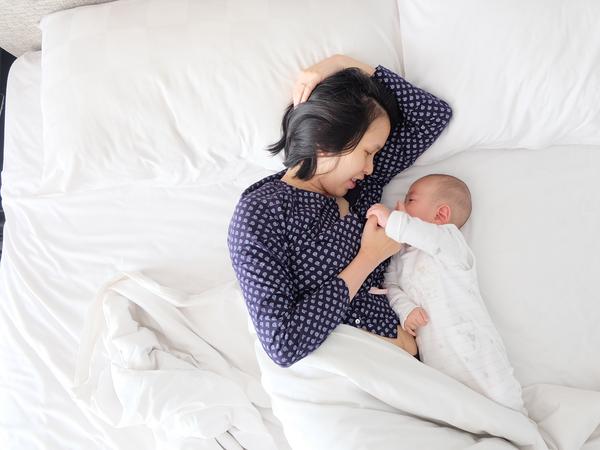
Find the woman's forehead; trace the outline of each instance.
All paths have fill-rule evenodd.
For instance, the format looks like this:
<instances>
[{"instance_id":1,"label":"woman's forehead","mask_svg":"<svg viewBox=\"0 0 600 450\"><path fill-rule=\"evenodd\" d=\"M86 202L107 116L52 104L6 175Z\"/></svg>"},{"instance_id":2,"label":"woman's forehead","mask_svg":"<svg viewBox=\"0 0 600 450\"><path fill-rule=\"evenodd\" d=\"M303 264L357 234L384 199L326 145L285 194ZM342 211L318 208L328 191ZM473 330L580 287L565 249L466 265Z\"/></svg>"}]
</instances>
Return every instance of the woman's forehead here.
<instances>
[{"instance_id":1,"label":"woman's forehead","mask_svg":"<svg viewBox=\"0 0 600 450\"><path fill-rule=\"evenodd\" d=\"M372 122L361 139L362 144L375 146L380 149L385 143L389 134L390 130L390 126L389 119L385 116L379 116Z\"/></svg>"}]
</instances>

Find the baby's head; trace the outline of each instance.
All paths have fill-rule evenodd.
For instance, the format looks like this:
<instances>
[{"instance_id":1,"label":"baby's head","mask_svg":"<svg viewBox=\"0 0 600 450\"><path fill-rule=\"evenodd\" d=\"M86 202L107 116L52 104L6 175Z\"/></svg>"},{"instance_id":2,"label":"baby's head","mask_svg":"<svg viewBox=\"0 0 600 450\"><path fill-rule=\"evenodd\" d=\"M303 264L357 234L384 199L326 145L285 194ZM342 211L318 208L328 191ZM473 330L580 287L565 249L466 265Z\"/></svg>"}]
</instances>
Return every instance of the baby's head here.
<instances>
[{"instance_id":1,"label":"baby's head","mask_svg":"<svg viewBox=\"0 0 600 450\"><path fill-rule=\"evenodd\" d=\"M471 212L471 197L469 189L464 182L453 176L442 174L433 174L422 177L412 184L404 200L399 200L395 208L427 222L439 224L454 224L460 229L469 217Z\"/></svg>"}]
</instances>

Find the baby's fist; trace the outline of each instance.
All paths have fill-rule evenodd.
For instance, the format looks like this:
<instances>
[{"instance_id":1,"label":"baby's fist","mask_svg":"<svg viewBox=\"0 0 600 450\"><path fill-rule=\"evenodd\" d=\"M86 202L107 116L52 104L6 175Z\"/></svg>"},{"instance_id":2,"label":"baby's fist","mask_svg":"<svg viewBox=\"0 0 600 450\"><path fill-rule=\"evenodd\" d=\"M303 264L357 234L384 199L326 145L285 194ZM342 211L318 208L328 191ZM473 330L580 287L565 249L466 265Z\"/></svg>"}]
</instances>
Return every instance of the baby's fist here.
<instances>
[{"instance_id":1,"label":"baby's fist","mask_svg":"<svg viewBox=\"0 0 600 450\"><path fill-rule=\"evenodd\" d=\"M427 324L429 320L428 315L422 307L416 307L409 313L404 323L404 329L411 335L416 337L416 331L418 328Z\"/></svg>"},{"instance_id":2,"label":"baby's fist","mask_svg":"<svg viewBox=\"0 0 600 450\"><path fill-rule=\"evenodd\" d=\"M367 212L366 215L367 218L372 215L376 216L379 226L385 228L390 214L390 210L383 204L378 203L371 206Z\"/></svg>"}]
</instances>

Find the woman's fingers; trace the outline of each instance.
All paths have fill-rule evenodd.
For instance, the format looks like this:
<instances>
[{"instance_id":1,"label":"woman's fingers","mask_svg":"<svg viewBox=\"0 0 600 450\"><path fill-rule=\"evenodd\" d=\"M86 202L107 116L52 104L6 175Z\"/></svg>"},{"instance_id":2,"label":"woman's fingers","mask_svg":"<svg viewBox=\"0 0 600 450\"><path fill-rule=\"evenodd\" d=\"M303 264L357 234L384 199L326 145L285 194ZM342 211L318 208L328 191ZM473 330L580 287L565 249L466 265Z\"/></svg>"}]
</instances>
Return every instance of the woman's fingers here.
<instances>
[{"instance_id":1,"label":"woman's fingers","mask_svg":"<svg viewBox=\"0 0 600 450\"><path fill-rule=\"evenodd\" d=\"M315 88L318 84L323 78L322 74L315 71L305 70L299 76L294 86L292 94L294 107L301 103L307 101L310 95Z\"/></svg>"},{"instance_id":2,"label":"woman's fingers","mask_svg":"<svg viewBox=\"0 0 600 450\"><path fill-rule=\"evenodd\" d=\"M310 92L307 85L304 85L303 89L299 103L304 103L308 99Z\"/></svg>"},{"instance_id":3,"label":"woman's fingers","mask_svg":"<svg viewBox=\"0 0 600 450\"><path fill-rule=\"evenodd\" d=\"M378 210L377 205L373 205L368 209L367 214L374 213Z\"/></svg>"},{"instance_id":4,"label":"woman's fingers","mask_svg":"<svg viewBox=\"0 0 600 450\"><path fill-rule=\"evenodd\" d=\"M307 101L310 95L318 83L315 79L312 80L305 83L303 93L300 101L301 103Z\"/></svg>"},{"instance_id":5,"label":"woman's fingers","mask_svg":"<svg viewBox=\"0 0 600 450\"><path fill-rule=\"evenodd\" d=\"M302 97L304 89L304 83L297 82L294 87L293 90L293 103L294 107L298 105Z\"/></svg>"},{"instance_id":6,"label":"woman's fingers","mask_svg":"<svg viewBox=\"0 0 600 450\"><path fill-rule=\"evenodd\" d=\"M367 218L366 226L373 228L376 228L377 224L377 219L376 215L372 215Z\"/></svg>"},{"instance_id":7,"label":"woman's fingers","mask_svg":"<svg viewBox=\"0 0 600 450\"><path fill-rule=\"evenodd\" d=\"M293 97L293 102L295 108L298 104L305 102L308 98L310 94L311 90L309 89L305 83L300 83L294 88Z\"/></svg>"}]
</instances>

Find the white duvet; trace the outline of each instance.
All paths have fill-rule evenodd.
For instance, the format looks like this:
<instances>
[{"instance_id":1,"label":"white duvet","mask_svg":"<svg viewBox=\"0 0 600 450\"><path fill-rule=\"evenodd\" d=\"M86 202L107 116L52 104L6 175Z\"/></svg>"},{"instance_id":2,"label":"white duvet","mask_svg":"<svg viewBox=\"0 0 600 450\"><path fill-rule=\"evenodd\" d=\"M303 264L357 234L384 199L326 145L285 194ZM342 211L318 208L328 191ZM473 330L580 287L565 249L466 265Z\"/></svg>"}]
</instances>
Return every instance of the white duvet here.
<instances>
[{"instance_id":1,"label":"white duvet","mask_svg":"<svg viewBox=\"0 0 600 450\"><path fill-rule=\"evenodd\" d=\"M203 313L226 321L227 314L216 314L216 300L226 303L240 301L240 292L232 283L196 296L162 286L140 273L125 273L106 285L90 308L79 354L75 391L83 402L106 421L117 427L145 425L154 433L158 448L214 448L267 450L286 447L284 439L277 444L268 426L278 423L268 411L272 403L273 411L281 421L289 444L295 449L323 450L416 448L421 449L459 448L504 449L579 449L600 423L600 393L544 384L531 385L525 391L526 406L537 423L522 414L488 399L438 371L423 364L397 347L350 326L340 325L319 349L289 368L281 368L270 360L256 339L255 347L262 374L262 383L269 396L253 376L233 366L222 349L211 345L210 332L197 333L191 319ZM585 421L572 421L571 414L575 411Z\"/></svg>"},{"instance_id":2,"label":"white duvet","mask_svg":"<svg viewBox=\"0 0 600 450\"><path fill-rule=\"evenodd\" d=\"M526 405L534 419L545 418L539 425L522 414L488 399L449 377L423 364L401 350L350 326L339 326L319 349L287 370L272 364L262 350L257 348L265 386L272 399L274 412L283 422L286 435L293 449L391 449L400 448L423 449L475 448L486 449L580 449L600 422L600 394L550 385L534 385L525 389ZM574 411L587 418L583 427L569 416ZM555 425L547 430L546 423Z\"/></svg>"},{"instance_id":3,"label":"white duvet","mask_svg":"<svg viewBox=\"0 0 600 450\"><path fill-rule=\"evenodd\" d=\"M198 295L187 295L162 286L140 273L125 273L106 285L90 308L82 338L73 391L93 412L114 427L146 426L153 432L158 448L216 448L266 450L277 448L274 438L263 421L259 409L271 420L269 399L256 377L233 366L226 349L215 346L208 329L199 335L188 317L195 315L209 316L211 321L232 319L222 311L233 312L230 308L223 309L223 304L239 301L240 295L231 283Z\"/></svg>"}]
</instances>

